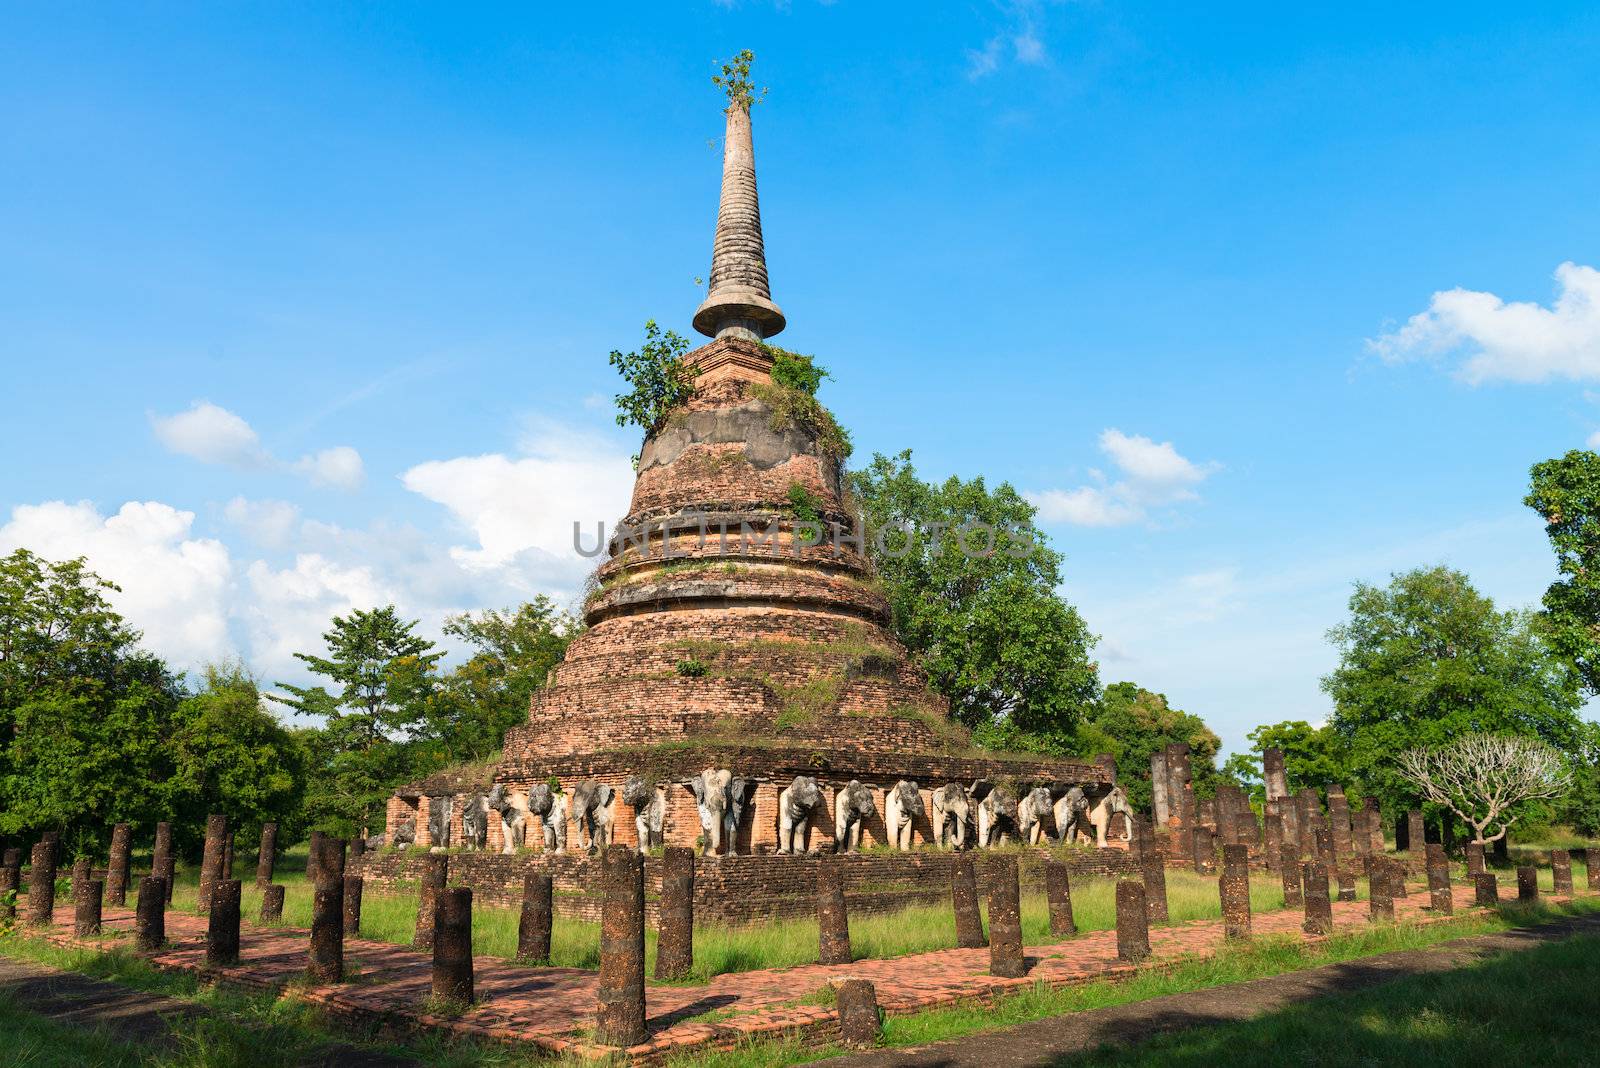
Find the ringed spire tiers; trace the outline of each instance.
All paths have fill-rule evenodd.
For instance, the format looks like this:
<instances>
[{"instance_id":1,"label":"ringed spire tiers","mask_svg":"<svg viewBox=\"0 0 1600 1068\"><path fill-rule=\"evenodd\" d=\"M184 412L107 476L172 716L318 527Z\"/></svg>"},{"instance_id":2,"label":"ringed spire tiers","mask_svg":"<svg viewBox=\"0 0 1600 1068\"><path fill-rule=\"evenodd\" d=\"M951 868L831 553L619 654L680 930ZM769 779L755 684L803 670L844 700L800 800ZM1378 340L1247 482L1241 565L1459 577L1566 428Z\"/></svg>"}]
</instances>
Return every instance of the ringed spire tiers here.
<instances>
[{"instance_id":1,"label":"ringed spire tiers","mask_svg":"<svg viewBox=\"0 0 1600 1068\"><path fill-rule=\"evenodd\" d=\"M708 296L695 313L691 324L699 332L713 338L738 337L757 342L780 333L786 325L785 316L771 298L765 258L755 171L749 104L735 101L727 109L722 183Z\"/></svg>"}]
</instances>

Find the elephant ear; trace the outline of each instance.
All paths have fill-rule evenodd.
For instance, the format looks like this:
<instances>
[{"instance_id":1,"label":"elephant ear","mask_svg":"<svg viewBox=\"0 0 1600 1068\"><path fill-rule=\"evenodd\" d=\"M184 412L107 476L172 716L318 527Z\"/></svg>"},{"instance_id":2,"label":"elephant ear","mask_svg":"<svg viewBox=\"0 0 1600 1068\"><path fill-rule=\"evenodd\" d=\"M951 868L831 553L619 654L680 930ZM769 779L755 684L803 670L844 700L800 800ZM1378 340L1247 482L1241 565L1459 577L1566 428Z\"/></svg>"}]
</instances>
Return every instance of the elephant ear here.
<instances>
[{"instance_id":1,"label":"elephant ear","mask_svg":"<svg viewBox=\"0 0 1600 1068\"><path fill-rule=\"evenodd\" d=\"M995 784L987 780L980 779L975 780L969 792L970 797L974 801L981 801L989 795L995 788Z\"/></svg>"},{"instance_id":2,"label":"elephant ear","mask_svg":"<svg viewBox=\"0 0 1600 1068\"><path fill-rule=\"evenodd\" d=\"M702 777L697 775L687 780L685 784L692 792L696 799L697 803L703 805L705 801L705 785Z\"/></svg>"},{"instance_id":3,"label":"elephant ear","mask_svg":"<svg viewBox=\"0 0 1600 1068\"><path fill-rule=\"evenodd\" d=\"M615 796L615 791L614 787L608 784L602 784L597 791L600 806L605 807L611 804Z\"/></svg>"}]
</instances>

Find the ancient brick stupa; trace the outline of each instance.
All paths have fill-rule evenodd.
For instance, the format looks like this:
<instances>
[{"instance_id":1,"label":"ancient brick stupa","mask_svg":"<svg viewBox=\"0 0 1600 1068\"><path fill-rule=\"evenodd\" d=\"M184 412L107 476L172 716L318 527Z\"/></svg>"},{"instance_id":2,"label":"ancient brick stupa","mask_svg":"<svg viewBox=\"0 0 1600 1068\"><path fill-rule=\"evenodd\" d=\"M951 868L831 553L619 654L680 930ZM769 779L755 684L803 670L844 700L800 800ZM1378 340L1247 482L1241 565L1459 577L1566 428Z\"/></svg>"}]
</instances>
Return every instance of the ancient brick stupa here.
<instances>
[{"instance_id":1,"label":"ancient brick stupa","mask_svg":"<svg viewBox=\"0 0 1600 1068\"><path fill-rule=\"evenodd\" d=\"M693 327L712 339L686 356L696 374L692 398L644 440L629 512L613 539L583 610L587 626L533 700L527 723L509 731L494 781L514 791L558 779L567 793L589 778L618 788L615 840L634 843L633 813L620 801L621 786L632 775L668 784L665 841L693 845L702 833L692 794L678 784L705 768L722 768L756 782L733 847L740 853L771 849L776 842L778 792L797 774L816 776L828 793L855 778L878 792L878 817L867 822L864 841L883 841L883 790L902 779L914 780L924 793L953 780L1106 782L1106 769L1092 764L1028 760L975 750L889 630L889 607L854 537L857 527L843 494L841 441L811 396L773 383L774 350L765 344L787 324L770 291L758 202L749 106L735 102L727 111L723 174L708 295L693 316ZM444 777L403 790L389 821L414 813L424 843L428 794L485 787ZM812 822L825 847L831 842L831 803ZM931 828L925 815L917 826L917 841L928 841ZM498 844L497 820L490 820L490 849Z\"/></svg>"}]
</instances>

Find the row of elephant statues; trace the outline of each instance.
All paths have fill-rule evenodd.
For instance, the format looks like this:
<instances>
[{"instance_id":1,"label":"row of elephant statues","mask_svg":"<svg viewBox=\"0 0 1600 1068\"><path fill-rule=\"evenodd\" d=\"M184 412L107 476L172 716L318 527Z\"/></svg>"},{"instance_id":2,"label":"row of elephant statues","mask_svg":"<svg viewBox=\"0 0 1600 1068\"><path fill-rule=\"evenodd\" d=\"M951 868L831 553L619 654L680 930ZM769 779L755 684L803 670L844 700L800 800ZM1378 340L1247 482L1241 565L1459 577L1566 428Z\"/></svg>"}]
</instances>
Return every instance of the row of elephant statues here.
<instances>
[{"instance_id":1,"label":"row of elephant statues","mask_svg":"<svg viewBox=\"0 0 1600 1068\"><path fill-rule=\"evenodd\" d=\"M913 849L916 820L929 815L935 846L959 850L1003 844L1012 838L1035 846L1047 838L1046 821L1052 822L1058 844L1090 836L1104 849L1115 815L1125 815L1123 839L1131 837L1133 810L1122 787L1090 788L1059 782L1018 789L980 779L967 786L954 781L930 791L931 816L918 783L904 778L885 790L883 814L888 843L901 851ZM525 845L530 817L539 816L545 851L566 852L569 820L578 829L581 847L592 854L611 843L617 791L610 784L585 779L568 792L544 782L519 791L497 782L487 793L468 794L462 811L463 845L487 849L489 821L499 819L501 852L509 855ZM734 853L737 833L757 787L765 778L736 775L727 769L707 768L698 774L668 784L633 775L622 785L621 801L632 808L640 852L662 844L669 786L683 787L693 793L702 831L702 854ZM778 795L777 853L812 853L811 832L815 816L828 814L821 780L798 774ZM878 815L877 791L858 780L833 785L833 848L837 853L859 851L863 826ZM429 831L434 846L449 846L453 797L430 798ZM392 845L415 843L416 825L409 817L396 827Z\"/></svg>"}]
</instances>

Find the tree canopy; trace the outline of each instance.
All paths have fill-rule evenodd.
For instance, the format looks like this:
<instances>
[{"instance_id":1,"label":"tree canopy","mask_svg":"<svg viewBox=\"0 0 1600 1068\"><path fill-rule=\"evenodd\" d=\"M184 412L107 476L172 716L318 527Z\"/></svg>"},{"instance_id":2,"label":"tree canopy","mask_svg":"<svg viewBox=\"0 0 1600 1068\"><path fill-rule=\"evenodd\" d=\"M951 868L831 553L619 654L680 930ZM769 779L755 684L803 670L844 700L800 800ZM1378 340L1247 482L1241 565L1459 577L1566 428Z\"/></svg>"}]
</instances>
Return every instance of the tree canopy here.
<instances>
[{"instance_id":1,"label":"tree canopy","mask_svg":"<svg viewBox=\"0 0 1600 1068\"><path fill-rule=\"evenodd\" d=\"M1600 696L1600 453L1590 450L1571 450L1562 457L1537 464L1531 470L1531 489L1524 502L1544 518L1548 537L1557 557L1560 578L1550 585L1543 598L1545 624L1551 646L1574 665L1589 696Z\"/></svg>"},{"instance_id":2,"label":"tree canopy","mask_svg":"<svg viewBox=\"0 0 1600 1068\"><path fill-rule=\"evenodd\" d=\"M1125 681L1107 686L1101 699L1094 704L1079 729L1075 749L1085 757L1108 751L1116 760L1119 780L1136 808L1148 809L1152 801L1151 756L1168 745L1182 743L1190 746L1191 774L1197 796L1212 796L1218 777L1215 760L1220 748L1220 740L1199 717L1172 707L1166 696Z\"/></svg>"},{"instance_id":3,"label":"tree canopy","mask_svg":"<svg viewBox=\"0 0 1600 1068\"><path fill-rule=\"evenodd\" d=\"M1283 754L1287 787L1292 794L1307 787L1322 792L1331 783L1345 784L1349 777L1348 761L1345 756L1345 742L1330 725L1315 727L1304 721L1285 721L1257 727L1247 735L1253 745L1248 752L1232 754L1223 771L1250 789L1258 801L1265 801L1262 762L1264 750L1277 747Z\"/></svg>"}]
</instances>

